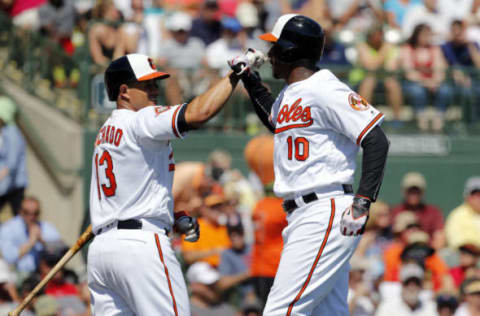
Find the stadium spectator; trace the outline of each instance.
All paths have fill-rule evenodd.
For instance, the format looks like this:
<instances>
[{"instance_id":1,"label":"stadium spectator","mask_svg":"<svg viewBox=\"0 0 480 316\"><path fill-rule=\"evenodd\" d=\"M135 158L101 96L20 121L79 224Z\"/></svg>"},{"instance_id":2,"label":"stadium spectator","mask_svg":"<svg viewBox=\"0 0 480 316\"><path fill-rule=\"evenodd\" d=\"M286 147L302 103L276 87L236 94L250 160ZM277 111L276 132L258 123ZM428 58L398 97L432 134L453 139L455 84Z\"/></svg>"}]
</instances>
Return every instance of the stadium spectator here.
<instances>
[{"instance_id":1,"label":"stadium spectator","mask_svg":"<svg viewBox=\"0 0 480 316\"><path fill-rule=\"evenodd\" d=\"M218 11L219 8L216 0L205 0L201 10L199 16L193 20L192 25L192 29L191 36L200 38L203 41L205 45L209 45L219 39L221 35L221 25L218 19L219 16Z\"/></svg>"},{"instance_id":2,"label":"stadium spectator","mask_svg":"<svg viewBox=\"0 0 480 316\"><path fill-rule=\"evenodd\" d=\"M12 100L6 96L0 95L0 210L8 203L10 206L14 215L18 214L24 194L25 189L28 184L28 179L26 163L26 144L21 132L14 122L16 107Z\"/></svg>"},{"instance_id":3,"label":"stadium spectator","mask_svg":"<svg viewBox=\"0 0 480 316\"><path fill-rule=\"evenodd\" d=\"M358 59L358 65L361 69L358 70L358 76L357 80L361 80L358 90L359 94L369 102L374 104L373 93L379 83L384 85L387 102L391 107L393 112L393 118L398 126L400 118L400 114L403 101L401 87L399 82L392 72L399 70L399 49L394 45L384 41L384 35L381 24L368 30L365 42L361 42L357 45Z\"/></svg>"},{"instance_id":4,"label":"stadium spectator","mask_svg":"<svg viewBox=\"0 0 480 316\"><path fill-rule=\"evenodd\" d=\"M113 58L118 55L118 51L120 48L120 35L118 29L118 24L120 23L121 17L120 13L115 6L113 0L101 0L103 1L98 1L92 11L93 22L88 31L88 39L90 56L93 62L99 66L106 67Z\"/></svg>"},{"instance_id":5,"label":"stadium spectator","mask_svg":"<svg viewBox=\"0 0 480 316\"><path fill-rule=\"evenodd\" d=\"M255 296L253 288L250 282L251 247L246 242L244 236L244 229L239 216L238 215L234 221L230 221L227 225L228 234L232 247L222 252L220 262L218 269L220 276L216 286L218 291L221 293L227 293L233 296L236 302L238 307L249 301L254 301Z\"/></svg>"},{"instance_id":6,"label":"stadium spectator","mask_svg":"<svg viewBox=\"0 0 480 316\"><path fill-rule=\"evenodd\" d=\"M457 0L453 1L449 0L437 0L437 9L440 14L445 21L447 26L450 26L453 21L458 20L463 20L467 18L472 11L473 7L474 0Z\"/></svg>"},{"instance_id":7,"label":"stadium spectator","mask_svg":"<svg viewBox=\"0 0 480 316\"><path fill-rule=\"evenodd\" d=\"M383 20L383 13L380 1L370 0L326 0L330 16L334 24L337 31L343 30L347 29L356 33L363 33L373 25L376 20Z\"/></svg>"},{"instance_id":8,"label":"stadium spectator","mask_svg":"<svg viewBox=\"0 0 480 316\"><path fill-rule=\"evenodd\" d=\"M444 224L443 214L439 208L424 201L424 195L426 190L427 184L424 176L417 172L410 172L405 174L402 180L402 187L404 199L402 203L396 206L392 210L392 215L394 222L397 215L406 211L413 211L418 219L420 224L421 229L429 234L432 246L436 249L440 249L445 245Z\"/></svg>"},{"instance_id":9,"label":"stadium spectator","mask_svg":"<svg viewBox=\"0 0 480 316\"><path fill-rule=\"evenodd\" d=\"M274 173L273 162L273 151L274 143L272 135L261 135L250 140L245 148L244 153L245 159L249 167L261 182L265 196L257 202L253 209L252 216L254 231L254 243L252 249L252 258L251 273L256 295L260 302L262 310L265 304L277 270L283 246L282 231L287 225L286 216L282 206L282 200L274 195L273 190Z\"/></svg>"},{"instance_id":10,"label":"stadium spectator","mask_svg":"<svg viewBox=\"0 0 480 316\"><path fill-rule=\"evenodd\" d=\"M454 314L458 306L458 301L456 297L452 295L446 294L441 294L436 297L436 300L438 316L454 316Z\"/></svg>"},{"instance_id":11,"label":"stadium spectator","mask_svg":"<svg viewBox=\"0 0 480 316\"><path fill-rule=\"evenodd\" d=\"M187 269L186 277L189 283L191 296L190 294L191 313L195 316L235 316L235 310L229 305L221 301L221 296L216 289L217 284L220 278L218 271L206 262L196 262Z\"/></svg>"},{"instance_id":12,"label":"stadium spectator","mask_svg":"<svg viewBox=\"0 0 480 316\"><path fill-rule=\"evenodd\" d=\"M132 53L138 53L140 45L145 45L140 43L144 36L145 29L144 26L144 11L143 0L131 0L131 13L130 18L126 19L125 20L118 29L118 46L116 49L114 56L121 56Z\"/></svg>"},{"instance_id":13,"label":"stadium spectator","mask_svg":"<svg viewBox=\"0 0 480 316\"><path fill-rule=\"evenodd\" d=\"M466 280L462 283L461 290L461 294L463 298L463 302L458 308L454 316L475 316L480 314L480 277L475 277Z\"/></svg>"},{"instance_id":14,"label":"stadium spectator","mask_svg":"<svg viewBox=\"0 0 480 316\"><path fill-rule=\"evenodd\" d=\"M405 39L410 38L419 24L426 24L430 29L432 33L432 39L435 44L441 44L448 36L448 30L450 23L438 10L438 0L423 0L421 4L414 6L408 10L405 15L402 27L402 33Z\"/></svg>"},{"instance_id":15,"label":"stadium spectator","mask_svg":"<svg viewBox=\"0 0 480 316\"><path fill-rule=\"evenodd\" d=\"M18 27L22 29L36 31L40 28L40 20L38 12L39 8L47 1L45 0L1 0L0 3L1 3L0 7L7 12L12 19L13 24Z\"/></svg>"},{"instance_id":16,"label":"stadium spectator","mask_svg":"<svg viewBox=\"0 0 480 316\"><path fill-rule=\"evenodd\" d=\"M166 11L163 5L164 0L153 0L151 6L147 6L143 12L144 16L143 23L145 31L138 45L138 52L150 56L155 59L159 58L160 51L167 37L167 33L164 27L166 16Z\"/></svg>"},{"instance_id":17,"label":"stadium spectator","mask_svg":"<svg viewBox=\"0 0 480 316\"><path fill-rule=\"evenodd\" d=\"M59 241L61 237L55 227L47 222L40 220L41 209L39 200L31 196L24 198L21 204L21 208L18 215L3 224L0 229L0 247L3 257L9 264L14 264L18 272L27 273L34 272L38 266L40 252L44 249L47 243Z\"/></svg>"},{"instance_id":18,"label":"stadium spectator","mask_svg":"<svg viewBox=\"0 0 480 316\"><path fill-rule=\"evenodd\" d=\"M339 78L345 79L351 66L351 65L346 56L346 47L341 43L337 41L334 37L334 32L332 23L327 22L324 26L325 38L325 42L324 47L323 54L317 64L318 68L328 67L332 69Z\"/></svg>"},{"instance_id":19,"label":"stadium spectator","mask_svg":"<svg viewBox=\"0 0 480 316\"><path fill-rule=\"evenodd\" d=\"M458 266L452 267L450 270L450 274L454 281L457 288L460 288L461 283L468 277L473 275L474 271L480 262L480 248L472 244L464 244L458 248L459 256L459 261Z\"/></svg>"},{"instance_id":20,"label":"stadium spectator","mask_svg":"<svg viewBox=\"0 0 480 316\"><path fill-rule=\"evenodd\" d=\"M166 21L166 28L170 31L171 38L167 39L160 50L159 55L158 66L164 67L171 76L170 80L165 82L166 87L165 92L168 104L179 104L184 100L188 100L201 93L208 87L209 83L204 65L205 50L205 46L201 40L195 37L190 36L192 25L191 17L186 13L178 11L172 14Z\"/></svg>"},{"instance_id":21,"label":"stadium spectator","mask_svg":"<svg viewBox=\"0 0 480 316\"><path fill-rule=\"evenodd\" d=\"M374 280L378 275L383 275L383 254L392 242L394 237L392 230L392 224L389 206L383 202L378 200L371 205L369 222L368 220L365 231L365 232L354 254L354 257L369 261L368 271L365 272Z\"/></svg>"},{"instance_id":22,"label":"stadium spectator","mask_svg":"<svg viewBox=\"0 0 480 316\"><path fill-rule=\"evenodd\" d=\"M386 20L389 26L400 29L402 27L405 15L409 10L415 6L422 4L422 0L386 0L384 6L386 16Z\"/></svg>"},{"instance_id":23,"label":"stadium spectator","mask_svg":"<svg viewBox=\"0 0 480 316\"><path fill-rule=\"evenodd\" d=\"M404 86L405 92L414 108L417 113L418 125L421 130L428 130L428 119L425 110L429 93L434 95L434 105L437 111L433 124L432 129L437 132L443 130L444 120L444 113L447 107L451 102L453 94L452 87L445 80L445 73L447 66L446 62L441 50L438 46L432 44L432 35L431 28L426 24L418 24L415 28L407 43L402 49L401 53L402 67L405 72L406 81Z\"/></svg>"},{"instance_id":24,"label":"stadium spectator","mask_svg":"<svg viewBox=\"0 0 480 316\"><path fill-rule=\"evenodd\" d=\"M374 297L376 293L372 291L372 287L365 276L370 264L367 259L354 256L350 261L349 286L347 300L351 316L363 316L374 315L376 304Z\"/></svg>"},{"instance_id":25,"label":"stadium spectator","mask_svg":"<svg viewBox=\"0 0 480 316\"><path fill-rule=\"evenodd\" d=\"M226 227L226 216L221 211L223 205L226 201L223 195L217 194L211 194L204 199L204 203L199 212L200 217L198 221L202 232L198 241L194 243L182 242L182 253L186 263L188 264L192 264L198 261L202 261L206 262L216 269L220 262L220 253L231 246Z\"/></svg>"},{"instance_id":26,"label":"stadium spectator","mask_svg":"<svg viewBox=\"0 0 480 316\"><path fill-rule=\"evenodd\" d=\"M415 264L407 264L401 267L399 275L399 279L402 283L401 295L384 298L380 303L374 316L388 316L392 315L399 316L411 316L415 315L430 316L437 316L435 302L430 299L421 301L419 295L423 288L423 282L425 273L421 267Z\"/></svg>"},{"instance_id":27,"label":"stadium spectator","mask_svg":"<svg viewBox=\"0 0 480 316\"><path fill-rule=\"evenodd\" d=\"M480 248L480 240L479 236L480 228L480 177L475 176L468 179L465 185L464 192L464 203L453 210L447 217L445 230L448 245L453 248L457 248L465 244L472 244Z\"/></svg>"},{"instance_id":28,"label":"stadium spectator","mask_svg":"<svg viewBox=\"0 0 480 316\"><path fill-rule=\"evenodd\" d=\"M245 35L242 31L242 26L235 18L225 17L221 21L222 30L220 38L207 46L206 51L206 60L209 67L217 71L222 76L228 72L231 69L225 61L230 60L242 53L247 47L248 43L245 42Z\"/></svg>"},{"instance_id":29,"label":"stadium spectator","mask_svg":"<svg viewBox=\"0 0 480 316\"><path fill-rule=\"evenodd\" d=\"M399 271L403 261L409 261L411 258L417 261L422 261L422 264L431 276L431 281L433 289L437 291L444 287L447 288L454 284L448 274L448 267L438 254L428 244L428 234L422 231L418 220L414 213L410 212L403 212L396 217L393 227L393 231L397 236L395 240L384 252L384 265L385 269L384 276L384 281L397 282L399 279ZM409 257L420 253L423 256L413 258ZM417 251L417 244L421 250Z\"/></svg>"},{"instance_id":30,"label":"stadium spectator","mask_svg":"<svg viewBox=\"0 0 480 316\"><path fill-rule=\"evenodd\" d=\"M71 39L77 15L73 0L48 0L48 2L41 6L38 11L40 19L41 28L42 32L52 39L59 43L63 49L67 54L72 55L74 51L74 47Z\"/></svg>"},{"instance_id":31,"label":"stadium spectator","mask_svg":"<svg viewBox=\"0 0 480 316\"><path fill-rule=\"evenodd\" d=\"M453 78L457 92L461 96L463 103L468 102L470 106L469 116L469 119L474 121L480 118L480 107L478 103L480 100L480 90L477 72L480 67L480 53L478 43L469 41L466 35L466 24L461 20L454 20L451 25L451 29L450 40L441 46L446 59L452 69Z\"/></svg>"}]
</instances>

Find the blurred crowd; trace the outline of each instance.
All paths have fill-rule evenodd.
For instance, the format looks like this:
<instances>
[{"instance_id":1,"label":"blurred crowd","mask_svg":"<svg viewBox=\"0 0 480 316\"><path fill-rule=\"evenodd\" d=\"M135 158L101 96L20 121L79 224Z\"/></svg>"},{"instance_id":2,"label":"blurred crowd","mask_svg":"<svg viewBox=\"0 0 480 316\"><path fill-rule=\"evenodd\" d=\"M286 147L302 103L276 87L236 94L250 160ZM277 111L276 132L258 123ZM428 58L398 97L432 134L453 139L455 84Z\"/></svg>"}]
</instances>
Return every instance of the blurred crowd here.
<instances>
[{"instance_id":1,"label":"blurred crowd","mask_svg":"<svg viewBox=\"0 0 480 316\"><path fill-rule=\"evenodd\" d=\"M462 105L464 118L475 123L480 117L480 94L477 70L480 66L480 0L97 0L0 0L0 6L19 28L37 31L58 42L66 53L72 55L78 50L86 50L96 72L102 72L112 59L128 53L143 53L153 57L161 68L172 74L172 78L164 82L164 98L168 104L177 104L189 100L202 92L229 69L225 61L250 47L265 51L269 48L257 39L257 35L271 28L276 18L285 13L295 12L310 16L320 22L326 32L326 45L323 58L319 62L319 67L328 67L373 104L384 104L390 107L389 116L393 127L402 127L405 118L403 104L411 105L420 130L438 132L444 129L446 111L450 105ZM78 70L55 67L53 78L56 87L75 86L78 82ZM263 79L272 79L266 70Z\"/></svg>"},{"instance_id":2,"label":"blurred crowd","mask_svg":"<svg viewBox=\"0 0 480 316\"><path fill-rule=\"evenodd\" d=\"M244 150L244 158L250 170L246 176L232 166L232 156L223 150L214 150L206 162L191 161L177 163L172 192L176 210L187 210L199 219L201 232L199 242L191 243L183 241L181 236L171 235L172 245L184 269L184 275L188 284L192 316L219 316L260 315L274 280L282 249L282 231L288 224L281 200L273 195L273 136L261 135L250 139ZM348 299L351 315L390 315L394 310L396 316L422 315L459 316L480 316L480 175L465 179L462 204L452 210L441 209L425 200L428 183L422 174L413 171L405 174L401 182L402 202L397 206L378 201L372 205L369 221L356 253L352 256ZM42 219L42 200L49 197L37 197L24 193L28 186L25 156L25 141L15 122L15 105L6 97L0 95L0 224L0 315L5 315L17 305L53 267L68 249L56 227ZM74 271L64 267L49 283L22 315L52 316L57 315L74 316L89 315L89 294L85 271ZM12 213L5 216L7 204Z\"/></svg>"}]
</instances>

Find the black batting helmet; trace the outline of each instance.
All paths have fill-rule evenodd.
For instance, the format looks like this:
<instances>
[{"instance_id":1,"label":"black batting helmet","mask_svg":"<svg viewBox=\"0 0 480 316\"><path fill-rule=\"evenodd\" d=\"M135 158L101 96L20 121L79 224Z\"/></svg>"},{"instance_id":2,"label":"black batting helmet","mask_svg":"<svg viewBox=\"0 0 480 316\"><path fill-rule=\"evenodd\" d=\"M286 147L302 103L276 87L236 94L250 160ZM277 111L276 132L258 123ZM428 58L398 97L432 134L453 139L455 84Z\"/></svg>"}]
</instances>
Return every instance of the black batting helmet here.
<instances>
[{"instance_id":1,"label":"black batting helmet","mask_svg":"<svg viewBox=\"0 0 480 316\"><path fill-rule=\"evenodd\" d=\"M276 22L271 33L266 33L259 36L260 39L273 43L273 53L279 60L285 63L292 63L301 60L310 60L315 62L319 60L322 54L324 45L324 40L325 36L322 28L317 22L312 19L302 15L292 14L287 14L281 16Z\"/></svg>"},{"instance_id":2,"label":"black batting helmet","mask_svg":"<svg viewBox=\"0 0 480 316\"><path fill-rule=\"evenodd\" d=\"M105 72L104 79L105 84L108 96L110 101L116 101L119 93L120 84L127 84L138 81L144 81L154 79L160 79L169 78L169 74L157 71L156 67L152 59L145 55L139 54L128 54L117 59L111 62Z\"/></svg>"}]
</instances>

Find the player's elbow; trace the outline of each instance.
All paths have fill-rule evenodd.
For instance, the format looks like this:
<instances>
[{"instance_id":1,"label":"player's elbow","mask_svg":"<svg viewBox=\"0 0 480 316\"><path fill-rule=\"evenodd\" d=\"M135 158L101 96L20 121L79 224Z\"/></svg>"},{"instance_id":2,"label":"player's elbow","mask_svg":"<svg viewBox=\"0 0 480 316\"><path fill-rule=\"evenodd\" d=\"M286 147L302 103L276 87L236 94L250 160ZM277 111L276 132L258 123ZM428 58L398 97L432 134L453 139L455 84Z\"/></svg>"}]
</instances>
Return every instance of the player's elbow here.
<instances>
[{"instance_id":1,"label":"player's elbow","mask_svg":"<svg viewBox=\"0 0 480 316\"><path fill-rule=\"evenodd\" d=\"M214 114L212 110L207 106L197 106L199 105L192 103L196 101L194 100L187 108L185 115L185 118L186 122L190 128L195 129L199 128L207 122Z\"/></svg>"}]
</instances>

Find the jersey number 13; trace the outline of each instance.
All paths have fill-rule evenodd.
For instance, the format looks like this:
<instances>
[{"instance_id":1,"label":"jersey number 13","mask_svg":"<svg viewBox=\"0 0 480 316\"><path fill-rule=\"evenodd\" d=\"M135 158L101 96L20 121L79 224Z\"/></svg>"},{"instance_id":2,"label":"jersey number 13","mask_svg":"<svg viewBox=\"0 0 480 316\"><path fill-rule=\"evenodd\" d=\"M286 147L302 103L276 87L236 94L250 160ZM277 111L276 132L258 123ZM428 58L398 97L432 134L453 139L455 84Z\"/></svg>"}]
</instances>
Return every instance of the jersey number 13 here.
<instances>
[{"instance_id":1,"label":"jersey number 13","mask_svg":"<svg viewBox=\"0 0 480 316\"><path fill-rule=\"evenodd\" d=\"M106 197L110 197L115 195L116 190L117 186L115 176L113 172L113 165L112 158L109 152L105 150L98 160L98 152L95 156L95 162L97 182L98 196L100 200L101 198L99 172L99 165L102 166L106 163L105 174L106 179L109 183L108 187L106 184L101 184L101 188Z\"/></svg>"}]
</instances>

